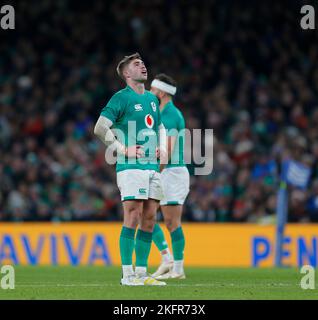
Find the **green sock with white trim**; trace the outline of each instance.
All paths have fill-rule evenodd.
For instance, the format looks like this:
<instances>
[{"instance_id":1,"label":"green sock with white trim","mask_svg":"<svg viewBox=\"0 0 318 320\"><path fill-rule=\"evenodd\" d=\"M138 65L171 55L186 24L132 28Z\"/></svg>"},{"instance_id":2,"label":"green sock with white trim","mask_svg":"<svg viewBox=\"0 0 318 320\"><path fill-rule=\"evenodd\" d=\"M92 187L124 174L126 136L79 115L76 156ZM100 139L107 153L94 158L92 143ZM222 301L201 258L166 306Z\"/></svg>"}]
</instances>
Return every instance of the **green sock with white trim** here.
<instances>
[{"instance_id":1,"label":"green sock with white trim","mask_svg":"<svg viewBox=\"0 0 318 320\"><path fill-rule=\"evenodd\" d=\"M174 261L173 271L177 272L178 273L183 273L183 261L184 257L185 239L182 227L181 226L174 230L171 234L172 245Z\"/></svg>"},{"instance_id":2,"label":"green sock with white trim","mask_svg":"<svg viewBox=\"0 0 318 320\"><path fill-rule=\"evenodd\" d=\"M123 277L126 277L133 274L132 258L133 252L135 245L135 229L130 228L123 226L121 232L119 241L122 266L123 273Z\"/></svg>"},{"instance_id":3,"label":"green sock with white trim","mask_svg":"<svg viewBox=\"0 0 318 320\"><path fill-rule=\"evenodd\" d=\"M153 232L153 236L152 238L155 244L159 250L161 254L163 263L164 262L167 262L172 261L172 257L167 243L165 239L163 231L159 224L155 224Z\"/></svg>"},{"instance_id":4,"label":"green sock with white trim","mask_svg":"<svg viewBox=\"0 0 318 320\"><path fill-rule=\"evenodd\" d=\"M152 240L152 232L149 232L138 229L136 237L135 247L136 261L136 274L141 273L145 273L147 269L148 259L150 252Z\"/></svg>"}]
</instances>

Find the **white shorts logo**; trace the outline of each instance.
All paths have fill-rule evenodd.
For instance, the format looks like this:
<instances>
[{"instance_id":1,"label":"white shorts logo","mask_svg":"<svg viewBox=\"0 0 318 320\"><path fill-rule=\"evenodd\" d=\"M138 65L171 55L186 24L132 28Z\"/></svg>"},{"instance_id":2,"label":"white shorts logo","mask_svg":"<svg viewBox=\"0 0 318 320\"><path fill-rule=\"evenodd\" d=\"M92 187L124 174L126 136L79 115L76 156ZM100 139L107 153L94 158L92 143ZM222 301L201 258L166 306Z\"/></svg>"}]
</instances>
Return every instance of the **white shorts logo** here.
<instances>
[{"instance_id":1,"label":"white shorts logo","mask_svg":"<svg viewBox=\"0 0 318 320\"><path fill-rule=\"evenodd\" d=\"M154 124L154 120L152 116L149 114L148 113L145 117L145 123L148 128L152 128Z\"/></svg>"}]
</instances>

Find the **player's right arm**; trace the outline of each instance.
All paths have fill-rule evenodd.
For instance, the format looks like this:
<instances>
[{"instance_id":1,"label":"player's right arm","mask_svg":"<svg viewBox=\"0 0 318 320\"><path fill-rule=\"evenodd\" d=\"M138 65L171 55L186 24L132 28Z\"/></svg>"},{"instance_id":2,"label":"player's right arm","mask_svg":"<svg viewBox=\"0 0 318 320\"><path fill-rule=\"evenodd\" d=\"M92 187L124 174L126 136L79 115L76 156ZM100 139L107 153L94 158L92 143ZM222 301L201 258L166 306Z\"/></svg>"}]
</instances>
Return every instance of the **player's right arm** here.
<instances>
[{"instance_id":1,"label":"player's right arm","mask_svg":"<svg viewBox=\"0 0 318 320\"><path fill-rule=\"evenodd\" d=\"M121 100L119 96L115 94L108 103L103 109L100 116L95 125L94 130L94 134L105 144L107 148L111 148L112 150L116 150L117 154L121 154L130 157L135 157L139 158L143 156L143 152L142 147L137 145L133 146L127 147L120 142L113 133L111 129L114 123L119 120L124 110Z\"/></svg>"}]
</instances>

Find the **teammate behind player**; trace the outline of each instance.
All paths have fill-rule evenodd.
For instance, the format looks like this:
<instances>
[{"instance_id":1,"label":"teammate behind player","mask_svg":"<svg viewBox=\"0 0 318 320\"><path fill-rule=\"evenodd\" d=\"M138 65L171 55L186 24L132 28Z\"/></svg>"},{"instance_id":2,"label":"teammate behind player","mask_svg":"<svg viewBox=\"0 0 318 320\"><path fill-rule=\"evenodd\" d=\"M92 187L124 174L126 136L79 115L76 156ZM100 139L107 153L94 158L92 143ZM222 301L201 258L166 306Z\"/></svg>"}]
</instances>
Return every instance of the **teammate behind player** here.
<instances>
[{"instance_id":1,"label":"teammate behind player","mask_svg":"<svg viewBox=\"0 0 318 320\"><path fill-rule=\"evenodd\" d=\"M121 199L123 203L124 219L119 242L123 276L121 280L121 285L165 285L165 283L157 280L147 274L147 266L152 240L152 233L155 222L156 213L162 194L159 169L158 154L158 137L160 137L160 149L164 155L166 148L166 136L165 129L161 122L158 99L150 92L145 90L144 84L147 79L147 70L139 54L126 56L119 63L117 67L117 74L126 82L127 86L113 95L107 104L102 110L99 118L95 126L94 132L106 146L117 153L117 162L116 166L117 176L117 182L121 195ZM134 249L136 257L136 265L134 273L132 259ZM112 131L111 127L116 129L117 139ZM135 238L135 230L139 222L139 228ZM147 151L145 148L147 142Z\"/></svg>"},{"instance_id":2,"label":"teammate behind player","mask_svg":"<svg viewBox=\"0 0 318 320\"><path fill-rule=\"evenodd\" d=\"M169 162L165 167L161 166L161 178L164 197L160 202L162 212L166 226L170 233L172 242L173 260L162 230L158 224L156 224L153 233L153 240L160 251L162 256L162 262L158 269L153 275L156 279L166 279L173 278L184 279L185 275L183 266L184 256L185 239L181 225L181 219L184 202L189 192L189 181L190 179L188 170L184 162L184 136L185 122L182 113L174 104L171 97L176 93L176 82L170 77L164 74L160 74L156 76L151 85L151 90L158 98L160 102L161 119L167 131L167 136L168 142L167 147Z\"/></svg>"}]
</instances>

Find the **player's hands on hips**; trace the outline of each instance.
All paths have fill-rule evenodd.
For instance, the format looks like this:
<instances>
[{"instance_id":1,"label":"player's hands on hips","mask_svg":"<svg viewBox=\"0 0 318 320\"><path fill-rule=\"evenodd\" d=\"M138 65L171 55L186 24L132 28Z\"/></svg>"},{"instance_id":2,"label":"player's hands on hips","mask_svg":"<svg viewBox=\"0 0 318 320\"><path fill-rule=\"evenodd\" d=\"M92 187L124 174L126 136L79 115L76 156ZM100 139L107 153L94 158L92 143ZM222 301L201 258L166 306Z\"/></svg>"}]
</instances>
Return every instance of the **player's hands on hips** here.
<instances>
[{"instance_id":1,"label":"player's hands on hips","mask_svg":"<svg viewBox=\"0 0 318 320\"><path fill-rule=\"evenodd\" d=\"M126 147L125 152L125 156L127 156L129 158L140 158L145 156L143 149L143 147L139 145L133 145L135 146Z\"/></svg>"}]
</instances>

